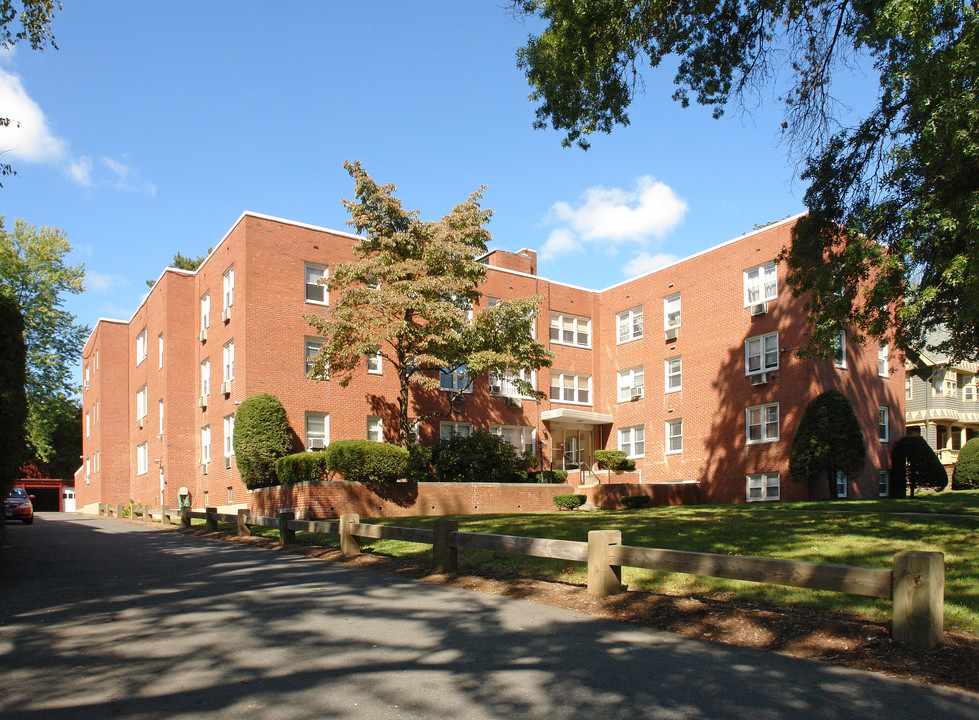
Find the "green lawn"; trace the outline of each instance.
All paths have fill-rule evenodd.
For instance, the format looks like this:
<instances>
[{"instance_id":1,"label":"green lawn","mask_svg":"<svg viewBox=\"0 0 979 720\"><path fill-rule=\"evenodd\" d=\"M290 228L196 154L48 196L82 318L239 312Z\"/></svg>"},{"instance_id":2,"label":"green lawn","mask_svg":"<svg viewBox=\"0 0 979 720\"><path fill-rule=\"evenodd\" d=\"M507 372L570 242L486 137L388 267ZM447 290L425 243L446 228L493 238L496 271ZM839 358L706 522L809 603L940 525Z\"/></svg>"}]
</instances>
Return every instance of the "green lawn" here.
<instances>
[{"instance_id":1,"label":"green lawn","mask_svg":"<svg viewBox=\"0 0 979 720\"><path fill-rule=\"evenodd\" d=\"M979 636L979 490L927 494L915 499L676 507L635 510L536 514L455 516L464 531L586 541L589 529L619 529L626 545L831 563L876 568L891 568L894 553L904 550L940 551L946 556L945 627ZM792 603L818 609L845 612L880 620L890 618L891 601L845 594L635 569L623 568L623 580L629 587L667 593L733 597L766 604ZM481 551L462 550L459 559L461 572L479 568L584 584L587 572L584 564ZM380 554L430 561L431 546L403 542L364 540L363 549ZM416 527L430 527L434 518L387 518L369 522ZM338 538L297 532L297 541L338 545ZM967 517L943 517L952 512Z\"/></svg>"}]
</instances>

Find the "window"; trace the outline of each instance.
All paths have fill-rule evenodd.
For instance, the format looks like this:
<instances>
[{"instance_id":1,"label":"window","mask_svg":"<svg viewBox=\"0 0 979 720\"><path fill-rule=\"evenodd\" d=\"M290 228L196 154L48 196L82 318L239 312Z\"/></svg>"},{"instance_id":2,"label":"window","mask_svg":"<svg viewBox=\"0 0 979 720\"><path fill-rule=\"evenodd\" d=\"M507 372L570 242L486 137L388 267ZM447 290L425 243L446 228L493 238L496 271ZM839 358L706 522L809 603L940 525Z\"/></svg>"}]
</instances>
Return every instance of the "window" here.
<instances>
[{"instance_id":1,"label":"window","mask_svg":"<svg viewBox=\"0 0 979 720\"><path fill-rule=\"evenodd\" d=\"M88 364L86 364L84 370L84 378L83 389L86 390L89 388L90 382L90 369Z\"/></svg>"},{"instance_id":2,"label":"window","mask_svg":"<svg viewBox=\"0 0 979 720\"><path fill-rule=\"evenodd\" d=\"M90 413L86 411L85 418L85 436L88 437L90 436Z\"/></svg>"},{"instance_id":3,"label":"window","mask_svg":"<svg viewBox=\"0 0 979 720\"><path fill-rule=\"evenodd\" d=\"M95 422L99 422L100 412L100 401L96 400L94 408L94 418Z\"/></svg>"},{"instance_id":4,"label":"window","mask_svg":"<svg viewBox=\"0 0 979 720\"><path fill-rule=\"evenodd\" d=\"M889 496L889 472L884 470L878 471L878 493L880 497L885 497Z\"/></svg>"},{"instance_id":5,"label":"window","mask_svg":"<svg viewBox=\"0 0 979 720\"><path fill-rule=\"evenodd\" d=\"M159 430L159 435L163 436L164 428L164 402L161 398L158 403Z\"/></svg>"},{"instance_id":6,"label":"window","mask_svg":"<svg viewBox=\"0 0 979 720\"><path fill-rule=\"evenodd\" d=\"M642 366L621 370L617 374L618 401L621 402L632 400L643 396L644 388L644 370Z\"/></svg>"},{"instance_id":7,"label":"window","mask_svg":"<svg viewBox=\"0 0 979 720\"><path fill-rule=\"evenodd\" d=\"M137 366L143 362L147 357L146 334L146 330L144 327L137 336L136 341L136 362Z\"/></svg>"},{"instance_id":8,"label":"window","mask_svg":"<svg viewBox=\"0 0 979 720\"><path fill-rule=\"evenodd\" d=\"M451 370L440 370L440 388L445 391L456 392L463 391L461 392L472 393L472 385L464 364L458 368Z\"/></svg>"},{"instance_id":9,"label":"window","mask_svg":"<svg viewBox=\"0 0 979 720\"><path fill-rule=\"evenodd\" d=\"M666 449L667 454L682 453L682 419L670 420L666 422L666 434L667 438Z\"/></svg>"},{"instance_id":10,"label":"window","mask_svg":"<svg viewBox=\"0 0 979 720\"><path fill-rule=\"evenodd\" d=\"M550 399L559 402L591 405L590 397L591 377L587 375L582 375L571 373L551 372Z\"/></svg>"},{"instance_id":11,"label":"window","mask_svg":"<svg viewBox=\"0 0 979 720\"><path fill-rule=\"evenodd\" d=\"M164 336L161 332L158 337L158 368L161 369L163 368L164 347Z\"/></svg>"},{"instance_id":12,"label":"window","mask_svg":"<svg viewBox=\"0 0 979 720\"><path fill-rule=\"evenodd\" d=\"M454 436L463 437L467 437L471 436L473 428L471 423L440 422L440 439L447 439Z\"/></svg>"},{"instance_id":13,"label":"window","mask_svg":"<svg viewBox=\"0 0 979 720\"><path fill-rule=\"evenodd\" d=\"M201 330L204 330L210 326L210 296L208 291L200 299Z\"/></svg>"},{"instance_id":14,"label":"window","mask_svg":"<svg viewBox=\"0 0 979 720\"><path fill-rule=\"evenodd\" d=\"M573 345L583 347L590 347L590 334L591 322L589 318L578 317L559 313L550 313L550 340L558 344Z\"/></svg>"},{"instance_id":15,"label":"window","mask_svg":"<svg viewBox=\"0 0 979 720\"><path fill-rule=\"evenodd\" d=\"M367 416L367 440L378 442L383 442L383 435L382 418L375 416Z\"/></svg>"},{"instance_id":16,"label":"window","mask_svg":"<svg viewBox=\"0 0 979 720\"><path fill-rule=\"evenodd\" d=\"M95 472L100 472L100 451L96 450L94 456L94 468Z\"/></svg>"},{"instance_id":17,"label":"window","mask_svg":"<svg viewBox=\"0 0 979 720\"><path fill-rule=\"evenodd\" d=\"M834 341L834 363L836 368L844 369L847 367L846 358L846 335L845 331L841 331Z\"/></svg>"},{"instance_id":18,"label":"window","mask_svg":"<svg viewBox=\"0 0 979 720\"><path fill-rule=\"evenodd\" d=\"M745 341L746 375L750 375L778 369L778 341L777 332L765 335L749 339Z\"/></svg>"},{"instance_id":19,"label":"window","mask_svg":"<svg viewBox=\"0 0 979 720\"><path fill-rule=\"evenodd\" d=\"M665 361L665 391L666 393L682 390L682 358L681 357L670 358Z\"/></svg>"},{"instance_id":20,"label":"window","mask_svg":"<svg viewBox=\"0 0 979 720\"><path fill-rule=\"evenodd\" d=\"M912 377L908 374L905 381L905 400L911 400L913 395L912 384Z\"/></svg>"},{"instance_id":21,"label":"window","mask_svg":"<svg viewBox=\"0 0 979 720\"><path fill-rule=\"evenodd\" d=\"M140 475L148 473L148 446L145 442L137 445L137 474Z\"/></svg>"},{"instance_id":22,"label":"window","mask_svg":"<svg viewBox=\"0 0 979 720\"><path fill-rule=\"evenodd\" d=\"M147 389L145 385L137 391L136 398L136 414L137 420L142 420L147 414L147 401L146 399Z\"/></svg>"},{"instance_id":23,"label":"window","mask_svg":"<svg viewBox=\"0 0 979 720\"><path fill-rule=\"evenodd\" d=\"M490 371L489 376L489 393L496 396L518 398L531 396L522 394L514 381L518 379L525 381L536 387L536 383L535 372L525 369L521 369L517 374L510 371L499 373L495 371Z\"/></svg>"},{"instance_id":24,"label":"window","mask_svg":"<svg viewBox=\"0 0 979 720\"><path fill-rule=\"evenodd\" d=\"M210 452L210 444L211 440L210 433L210 425L201 428L201 462L205 464L210 462L211 457Z\"/></svg>"},{"instance_id":25,"label":"window","mask_svg":"<svg viewBox=\"0 0 979 720\"><path fill-rule=\"evenodd\" d=\"M644 425L639 425L630 427L620 428L618 431L618 449L626 453L628 457L632 458L644 456L645 445L644 442Z\"/></svg>"},{"instance_id":26,"label":"window","mask_svg":"<svg viewBox=\"0 0 979 720\"><path fill-rule=\"evenodd\" d=\"M325 283L328 278L328 270L325 266L309 264L305 264L305 298L307 302L321 304L328 304L328 291Z\"/></svg>"},{"instance_id":27,"label":"window","mask_svg":"<svg viewBox=\"0 0 979 720\"><path fill-rule=\"evenodd\" d=\"M618 337L618 342L621 343L640 338L643 336L643 307L639 306L623 312L617 315Z\"/></svg>"},{"instance_id":28,"label":"window","mask_svg":"<svg viewBox=\"0 0 979 720\"><path fill-rule=\"evenodd\" d=\"M751 444L779 441L779 403L765 405L746 408L746 443Z\"/></svg>"},{"instance_id":29,"label":"window","mask_svg":"<svg viewBox=\"0 0 979 720\"><path fill-rule=\"evenodd\" d=\"M746 498L747 502L762 501L773 501L779 499L779 473L760 473L746 476L747 483Z\"/></svg>"},{"instance_id":30,"label":"window","mask_svg":"<svg viewBox=\"0 0 979 720\"><path fill-rule=\"evenodd\" d=\"M321 339L307 337L305 340L305 375L313 379L322 380L328 379L328 367L321 375L312 375L316 357L324 345L324 341Z\"/></svg>"},{"instance_id":31,"label":"window","mask_svg":"<svg viewBox=\"0 0 979 720\"><path fill-rule=\"evenodd\" d=\"M664 330L672 328L680 327L681 323L681 295L678 293L664 298Z\"/></svg>"},{"instance_id":32,"label":"window","mask_svg":"<svg viewBox=\"0 0 979 720\"><path fill-rule=\"evenodd\" d=\"M382 374L382 356L380 351L373 353L369 353L366 360L367 368L367 372L370 374Z\"/></svg>"},{"instance_id":33,"label":"window","mask_svg":"<svg viewBox=\"0 0 979 720\"><path fill-rule=\"evenodd\" d=\"M233 490L231 486L227 487L227 504L231 504L233 500Z\"/></svg>"},{"instance_id":34,"label":"window","mask_svg":"<svg viewBox=\"0 0 979 720\"><path fill-rule=\"evenodd\" d=\"M94 366L95 371L99 371L99 351L100 350L96 349L95 354L95 368Z\"/></svg>"},{"instance_id":35,"label":"window","mask_svg":"<svg viewBox=\"0 0 979 720\"><path fill-rule=\"evenodd\" d=\"M976 397L976 386L972 384L968 384L963 387L963 401L975 401Z\"/></svg>"},{"instance_id":36,"label":"window","mask_svg":"<svg viewBox=\"0 0 979 720\"><path fill-rule=\"evenodd\" d=\"M233 339L223 346L223 381L228 382L234 379L234 341Z\"/></svg>"},{"instance_id":37,"label":"window","mask_svg":"<svg viewBox=\"0 0 979 720\"><path fill-rule=\"evenodd\" d=\"M882 377L888 377L889 373L888 360L888 346L884 343L880 343L878 351L878 374Z\"/></svg>"},{"instance_id":38,"label":"window","mask_svg":"<svg viewBox=\"0 0 979 720\"><path fill-rule=\"evenodd\" d=\"M224 416L224 457L230 457L234 455L233 439L234 435L234 415Z\"/></svg>"},{"instance_id":39,"label":"window","mask_svg":"<svg viewBox=\"0 0 979 720\"><path fill-rule=\"evenodd\" d=\"M201 396L205 397L209 395L210 362L208 357L201 364Z\"/></svg>"},{"instance_id":40,"label":"window","mask_svg":"<svg viewBox=\"0 0 979 720\"><path fill-rule=\"evenodd\" d=\"M233 265L223 274L223 308L226 309L234 305L234 269Z\"/></svg>"},{"instance_id":41,"label":"window","mask_svg":"<svg viewBox=\"0 0 979 720\"><path fill-rule=\"evenodd\" d=\"M775 299L777 295L777 275L775 261L748 269L744 273L744 286L745 306Z\"/></svg>"},{"instance_id":42,"label":"window","mask_svg":"<svg viewBox=\"0 0 979 720\"><path fill-rule=\"evenodd\" d=\"M879 408L878 420L879 438L880 442L888 442L889 433L888 432L888 416L889 412L888 408L883 406Z\"/></svg>"},{"instance_id":43,"label":"window","mask_svg":"<svg viewBox=\"0 0 979 720\"><path fill-rule=\"evenodd\" d=\"M532 455L536 454L536 431L533 427L515 426L489 425L489 433L501 437L517 450L518 454L528 455Z\"/></svg>"},{"instance_id":44,"label":"window","mask_svg":"<svg viewBox=\"0 0 979 720\"><path fill-rule=\"evenodd\" d=\"M838 498L845 498L847 495L847 477L845 471L837 471L836 476L836 490Z\"/></svg>"},{"instance_id":45,"label":"window","mask_svg":"<svg viewBox=\"0 0 979 720\"><path fill-rule=\"evenodd\" d=\"M328 414L322 413L306 413L306 448L311 451L325 448L329 441L329 418Z\"/></svg>"}]
</instances>

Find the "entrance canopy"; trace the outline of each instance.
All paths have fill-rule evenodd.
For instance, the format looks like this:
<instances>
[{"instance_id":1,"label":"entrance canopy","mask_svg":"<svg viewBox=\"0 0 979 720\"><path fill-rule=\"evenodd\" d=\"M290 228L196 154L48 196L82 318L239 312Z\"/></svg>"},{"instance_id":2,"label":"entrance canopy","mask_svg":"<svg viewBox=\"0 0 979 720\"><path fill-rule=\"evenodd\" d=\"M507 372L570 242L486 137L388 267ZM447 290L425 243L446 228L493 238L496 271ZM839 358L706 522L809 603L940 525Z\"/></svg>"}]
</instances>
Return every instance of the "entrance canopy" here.
<instances>
[{"instance_id":1,"label":"entrance canopy","mask_svg":"<svg viewBox=\"0 0 979 720\"><path fill-rule=\"evenodd\" d=\"M561 408L541 412L541 420L547 422L572 423L582 425L604 425L613 423L613 415L569 408Z\"/></svg>"}]
</instances>

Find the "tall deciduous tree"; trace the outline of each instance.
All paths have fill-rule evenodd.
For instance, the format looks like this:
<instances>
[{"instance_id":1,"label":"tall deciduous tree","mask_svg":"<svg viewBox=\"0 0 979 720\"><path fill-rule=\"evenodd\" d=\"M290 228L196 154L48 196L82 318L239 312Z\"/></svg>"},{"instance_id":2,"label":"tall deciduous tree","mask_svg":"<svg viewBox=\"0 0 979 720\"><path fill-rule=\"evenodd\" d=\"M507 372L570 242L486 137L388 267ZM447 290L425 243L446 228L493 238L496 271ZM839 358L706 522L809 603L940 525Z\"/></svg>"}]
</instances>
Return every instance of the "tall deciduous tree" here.
<instances>
[{"instance_id":1,"label":"tall deciduous tree","mask_svg":"<svg viewBox=\"0 0 979 720\"><path fill-rule=\"evenodd\" d=\"M84 273L83 265L72 266L65 261L70 248L63 231L45 227L38 228L20 220L15 221L13 232L6 232L0 216L0 292L5 292L16 300L24 316L24 339L27 350L26 390L28 401L27 437L32 450L41 461L48 461L52 452L51 435L57 413L48 411L48 404L59 397L72 392L72 369L89 329L76 322L76 317L63 308L64 294L81 293Z\"/></svg>"},{"instance_id":2,"label":"tall deciduous tree","mask_svg":"<svg viewBox=\"0 0 979 720\"><path fill-rule=\"evenodd\" d=\"M25 384L26 351L23 335L23 319L15 299L0 289L0 498L6 498L19 474L19 469L24 447L24 428L27 415L27 401L24 388Z\"/></svg>"},{"instance_id":3,"label":"tall deciduous tree","mask_svg":"<svg viewBox=\"0 0 979 720\"><path fill-rule=\"evenodd\" d=\"M830 497L837 497L836 482L837 472L848 474L858 472L865 462L866 450L859 423L849 400L839 390L831 389L820 394L808 404L793 438L790 453L789 471L793 480L806 482L813 488L822 476L828 481Z\"/></svg>"},{"instance_id":4,"label":"tall deciduous tree","mask_svg":"<svg viewBox=\"0 0 979 720\"><path fill-rule=\"evenodd\" d=\"M487 269L475 259L486 252L490 234L484 227L492 213L480 206L481 194L478 190L439 221L420 221L417 211L406 211L395 197L393 184L378 185L357 162L344 164L355 183L355 201L343 201L352 218L348 223L363 237L352 246L358 260L332 268L328 286L332 297L328 316L308 315L308 320L327 339L313 367L313 376L328 373L345 388L368 355L380 354L398 376L398 442L406 447L413 425L425 417L409 418L411 387L433 391L439 388L438 370L463 371L468 379L488 372L517 373L522 369L535 370L550 364L550 352L533 338L533 325L541 298L506 301L471 318ZM544 396L527 382L514 380L522 392L538 397ZM455 387L455 396L465 388Z\"/></svg>"},{"instance_id":5,"label":"tall deciduous tree","mask_svg":"<svg viewBox=\"0 0 979 720\"><path fill-rule=\"evenodd\" d=\"M848 327L876 337L894 336L895 345L908 352L927 347L926 330L939 324L949 330L948 338L931 348L955 359L979 356L979 157L979 18L975 4L955 0L735 0L707 3L689 0L513 0L515 10L547 21L547 28L518 52L518 64L524 69L538 105L536 125L565 132L564 143L587 147L589 135L629 123L627 110L642 88L641 67L657 67L667 55L678 57L674 98L686 106L692 100L713 107L715 117L769 85L777 85L785 106L783 128L791 153L803 164L802 178L811 182L805 200L810 215L795 228L791 250L785 256L796 291L809 293L808 308L815 329L807 352L828 355L841 328ZM879 78L877 104L853 127L842 126L831 86L835 74L862 60L872 64Z\"/></svg>"}]
</instances>

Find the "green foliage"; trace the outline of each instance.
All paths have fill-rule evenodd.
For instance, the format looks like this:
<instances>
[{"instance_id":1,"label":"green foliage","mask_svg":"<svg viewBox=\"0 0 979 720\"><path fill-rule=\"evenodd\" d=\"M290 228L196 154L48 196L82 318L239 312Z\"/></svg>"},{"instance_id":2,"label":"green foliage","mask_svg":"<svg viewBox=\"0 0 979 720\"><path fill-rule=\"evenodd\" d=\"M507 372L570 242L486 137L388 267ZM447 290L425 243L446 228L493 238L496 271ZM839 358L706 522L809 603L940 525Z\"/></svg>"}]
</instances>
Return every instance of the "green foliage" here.
<instances>
[{"instance_id":1,"label":"green foliage","mask_svg":"<svg viewBox=\"0 0 979 720\"><path fill-rule=\"evenodd\" d=\"M556 507L563 509L574 510L582 506L586 501L586 496L581 494L562 494L554 496L553 501Z\"/></svg>"},{"instance_id":2,"label":"green foliage","mask_svg":"<svg viewBox=\"0 0 979 720\"><path fill-rule=\"evenodd\" d=\"M499 483L512 482L516 468L517 456L516 449L501 437L482 431L475 431L469 437L455 436L443 439L431 447L431 459L436 481L443 482L494 482Z\"/></svg>"},{"instance_id":3,"label":"green foliage","mask_svg":"<svg viewBox=\"0 0 979 720\"><path fill-rule=\"evenodd\" d=\"M719 117L730 102L740 109L760 99L770 84L786 109L782 129L790 154L805 167L800 177L811 182L805 197L809 216L797 224L786 259L794 292L805 293L814 330L805 352L830 357L833 340L844 327L876 337L891 337L906 353L925 346L928 328L946 326L950 336L932 349L957 359L979 356L979 184L979 156L979 17L974 4L953 0L888 0L859 4L826 0L749 0L720 3L649 0L595 2L576 0L511 0L516 12L539 17L547 26L517 53L538 107L535 127L564 131L563 144L588 148L590 134L629 124L628 108L642 88L641 68L656 68L669 56L677 57L674 98L685 107L694 99ZM835 73L849 73L853 56L864 58L878 77L877 99L866 115L847 126L840 110L848 106L830 94Z\"/></svg>"},{"instance_id":4,"label":"green foliage","mask_svg":"<svg viewBox=\"0 0 979 720\"><path fill-rule=\"evenodd\" d=\"M959 453L953 473L952 487L956 490L979 489L979 438L972 438L965 443Z\"/></svg>"},{"instance_id":5,"label":"green foliage","mask_svg":"<svg viewBox=\"0 0 979 720\"><path fill-rule=\"evenodd\" d=\"M789 467L790 475L794 480L807 482L812 487L820 477L825 477L829 485L830 497L836 497L836 471L842 471L848 474L856 472L864 465L866 450L858 421L849 400L839 390L831 389L820 394L807 405L792 441Z\"/></svg>"},{"instance_id":6,"label":"green foliage","mask_svg":"<svg viewBox=\"0 0 979 720\"><path fill-rule=\"evenodd\" d=\"M233 442L236 464L243 482L249 489L272 485L277 482L275 463L292 449L292 440L285 410L278 398L271 394L256 394L247 398L238 407L235 417Z\"/></svg>"},{"instance_id":7,"label":"green foliage","mask_svg":"<svg viewBox=\"0 0 979 720\"><path fill-rule=\"evenodd\" d=\"M551 353L533 339L532 328L540 298L510 301L479 313L471 323L468 315L481 296L477 288L486 278L486 267L474 259L486 252L490 234L484 227L493 213L480 207L481 191L476 191L439 221L421 222L416 211L406 211L395 197L393 184L378 185L357 162L343 165L354 180L356 200L343 202L351 217L350 223L362 237L351 247L358 260L332 268L328 287L337 299L328 316L310 315L306 318L326 340L314 363L313 376L325 375L326 368L342 388L347 386L368 355L380 353L399 381L397 438L400 445L407 447L413 426L422 418L409 418L411 390L432 391L439 390L439 369L466 370L470 378L494 370L502 372L537 369L550 364ZM537 394L536 390L525 385L520 389Z\"/></svg>"},{"instance_id":8,"label":"green foliage","mask_svg":"<svg viewBox=\"0 0 979 720\"><path fill-rule=\"evenodd\" d=\"M387 443L364 440L343 440L330 443L324 452L326 459L326 467L329 472L339 474L347 481L367 484L376 483L393 483L398 479L406 476L409 463L409 451L399 446Z\"/></svg>"},{"instance_id":9,"label":"green foliage","mask_svg":"<svg viewBox=\"0 0 979 720\"><path fill-rule=\"evenodd\" d=\"M278 483L283 485L307 482L317 482L323 480L327 471L326 456L324 452L301 452L283 456L275 461L275 473Z\"/></svg>"},{"instance_id":10,"label":"green foliage","mask_svg":"<svg viewBox=\"0 0 979 720\"><path fill-rule=\"evenodd\" d=\"M627 454L623 451L617 450L595 450L594 456L599 468L619 472L634 471L636 466L635 461L627 458Z\"/></svg>"},{"instance_id":11,"label":"green foliage","mask_svg":"<svg viewBox=\"0 0 979 720\"><path fill-rule=\"evenodd\" d=\"M434 482L435 478L431 460L431 448L420 445L414 442L410 442L407 447L409 456L406 474L406 478L410 483L427 482Z\"/></svg>"},{"instance_id":12,"label":"green foliage","mask_svg":"<svg viewBox=\"0 0 979 720\"><path fill-rule=\"evenodd\" d=\"M82 409L79 402L64 395L60 395L49 399L45 404L45 412L51 428L49 438L50 452L46 461L35 455L33 446L27 447L22 473L26 477L72 478L78 467L82 449L82 434L83 424Z\"/></svg>"},{"instance_id":13,"label":"green foliage","mask_svg":"<svg viewBox=\"0 0 979 720\"><path fill-rule=\"evenodd\" d=\"M923 488L943 489L948 483L948 476L938 457L922 436L905 436L896 443L892 451L890 477L890 497L904 497L907 490L913 499L916 489Z\"/></svg>"},{"instance_id":14,"label":"green foliage","mask_svg":"<svg viewBox=\"0 0 979 720\"><path fill-rule=\"evenodd\" d=\"M43 50L47 44L57 49L50 27L55 11L59 11L63 8L59 0L0 0L0 48L6 49L22 40L27 40L34 50ZM15 20L19 20L21 26L18 30L8 26Z\"/></svg>"},{"instance_id":15,"label":"green foliage","mask_svg":"<svg viewBox=\"0 0 979 720\"><path fill-rule=\"evenodd\" d=\"M633 509L649 506L651 502L651 498L646 495L627 495L622 497L622 503L626 508Z\"/></svg>"},{"instance_id":16,"label":"green foliage","mask_svg":"<svg viewBox=\"0 0 979 720\"><path fill-rule=\"evenodd\" d=\"M169 267L190 271L194 271L198 269L201 264L206 260L207 255L196 257L196 258L184 256L178 251L174 256L172 261ZM148 279L145 284L151 288L155 286L157 280ZM214 248L209 248L208 255Z\"/></svg>"},{"instance_id":17,"label":"green foliage","mask_svg":"<svg viewBox=\"0 0 979 720\"><path fill-rule=\"evenodd\" d=\"M516 470L513 482L528 483L555 484L560 484L565 483L568 475L567 471L561 470L552 470L534 471Z\"/></svg>"},{"instance_id":18,"label":"green foliage","mask_svg":"<svg viewBox=\"0 0 979 720\"><path fill-rule=\"evenodd\" d=\"M24 448L25 424L27 417L27 400L25 392L26 352L23 336L23 319L16 300L0 291L0 499L6 498L20 474L19 469Z\"/></svg>"}]
</instances>

